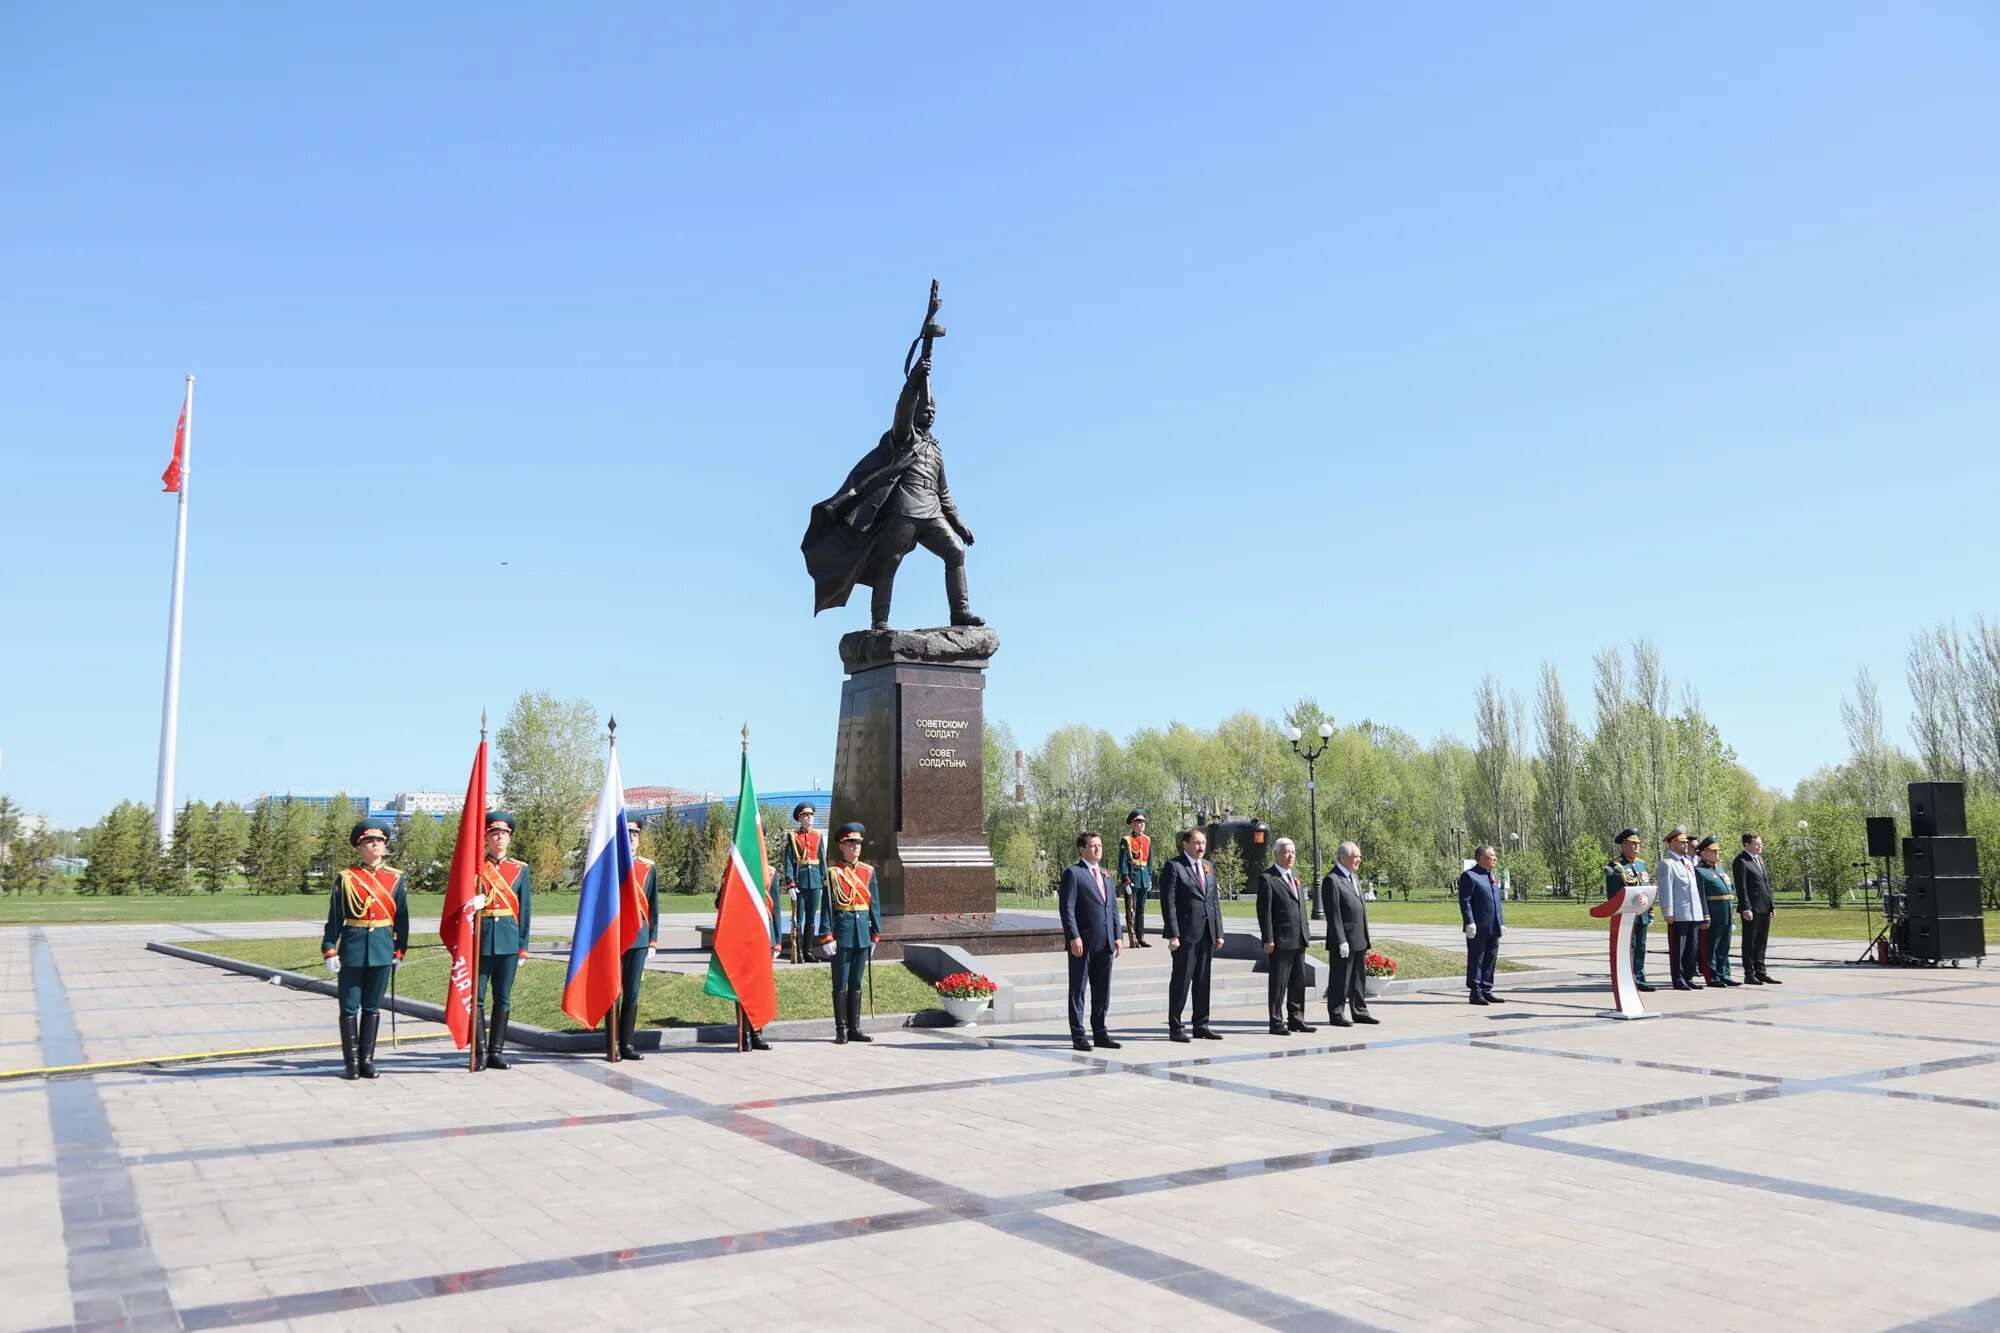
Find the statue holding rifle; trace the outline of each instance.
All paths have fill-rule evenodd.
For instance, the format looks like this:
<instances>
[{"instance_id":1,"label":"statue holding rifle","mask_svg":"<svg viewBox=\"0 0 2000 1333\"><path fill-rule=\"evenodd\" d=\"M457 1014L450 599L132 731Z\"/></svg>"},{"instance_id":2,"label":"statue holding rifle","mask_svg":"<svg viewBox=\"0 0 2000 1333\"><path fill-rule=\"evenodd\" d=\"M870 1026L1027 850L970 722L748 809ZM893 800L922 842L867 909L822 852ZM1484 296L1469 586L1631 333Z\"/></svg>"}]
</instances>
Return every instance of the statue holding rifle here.
<instances>
[{"instance_id":1,"label":"statue holding rifle","mask_svg":"<svg viewBox=\"0 0 2000 1333\"><path fill-rule=\"evenodd\" d=\"M975 539L955 507L946 479L940 447L930 431L936 412L930 385L933 341L946 333L934 319L941 303L934 279L924 322L905 359L905 378L892 426L850 472L839 491L813 508L801 549L815 585L815 613L845 603L857 583L871 586L871 628L887 630L896 571L904 557L920 544L943 560L952 626L978 626L986 623L970 611L964 551Z\"/></svg>"}]
</instances>

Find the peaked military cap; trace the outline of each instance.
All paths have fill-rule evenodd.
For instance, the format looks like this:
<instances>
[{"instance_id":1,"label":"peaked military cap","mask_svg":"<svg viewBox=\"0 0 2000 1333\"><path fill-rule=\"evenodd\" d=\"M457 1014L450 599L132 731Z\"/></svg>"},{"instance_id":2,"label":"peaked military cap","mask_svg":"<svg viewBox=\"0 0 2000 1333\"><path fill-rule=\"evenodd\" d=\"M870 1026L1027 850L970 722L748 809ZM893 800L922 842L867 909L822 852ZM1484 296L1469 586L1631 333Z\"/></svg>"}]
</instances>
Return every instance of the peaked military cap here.
<instances>
[{"instance_id":1,"label":"peaked military cap","mask_svg":"<svg viewBox=\"0 0 2000 1333\"><path fill-rule=\"evenodd\" d=\"M350 834L350 846L357 846L364 836L371 833L379 834L386 840L389 834L384 821L362 820L353 825Z\"/></svg>"},{"instance_id":2,"label":"peaked military cap","mask_svg":"<svg viewBox=\"0 0 2000 1333\"><path fill-rule=\"evenodd\" d=\"M1628 826L1620 831L1614 840L1615 843L1621 844L1629 839L1634 840L1639 839L1641 835L1639 830Z\"/></svg>"},{"instance_id":3,"label":"peaked military cap","mask_svg":"<svg viewBox=\"0 0 2000 1333\"><path fill-rule=\"evenodd\" d=\"M791 817L796 820L805 814L815 812L815 807L809 802L799 802L792 810Z\"/></svg>"},{"instance_id":4,"label":"peaked military cap","mask_svg":"<svg viewBox=\"0 0 2000 1333\"><path fill-rule=\"evenodd\" d=\"M485 830L490 832L497 826L503 826L511 833L516 832L516 824L514 816L509 813L496 811L487 814L485 822Z\"/></svg>"},{"instance_id":5,"label":"peaked military cap","mask_svg":"<svg viewBox=\"0 0 2000 1333\"><path fill-rule=\"evenodd\" d=\"M1712 834L1701 838L1697 844L1697 851L1702 850L1720 847L1720 840Z\"/></svg>"},{"instance_id":6,"label":"peaked military cap","mask_svg":"<svg viewBox=\"0 0 2000 1333\"><path fill-rule=\"evenodd\" d=\"M1134 809L1128 816L1126 821L1129 825L1133 821L1147 818L1146 812L1142 809Z\"/></svg>"},{"instance_id":7,"label":"peaked military cap","mask_svg":"<svg viewBox=\"0 0 2000 1333\"><path fill-rule=\"evenodd\" d=\"M847 834L865 835L865 828L860 822L851 822L841 825L836 831L836 838L844 838Z\"/></svg>"},{"instance_id":8,"label":"peaked military cap","mask_svg":"<svg viewBox=\"0 0 2000 1333\"><path fill-rule=\"evenodd\" d=\"M1663 838L1663 842L1670 842L1677 838L1688 836L1688 831L1686 827L1681 825L1674 825Z\"/></svg>"}]
</instances>

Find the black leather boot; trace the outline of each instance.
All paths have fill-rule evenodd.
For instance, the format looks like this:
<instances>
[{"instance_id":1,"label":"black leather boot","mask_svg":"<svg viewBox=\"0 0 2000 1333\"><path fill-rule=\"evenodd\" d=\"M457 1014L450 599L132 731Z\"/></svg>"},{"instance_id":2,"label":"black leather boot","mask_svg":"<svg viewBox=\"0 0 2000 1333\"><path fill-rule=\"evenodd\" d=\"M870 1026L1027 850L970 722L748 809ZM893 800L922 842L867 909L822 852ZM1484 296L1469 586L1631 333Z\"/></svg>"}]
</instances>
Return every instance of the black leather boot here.
<instances>
[{"instance_id":1,"label":"black leather boot","mask_svg":"<svg viewBox=\"0 0 2000 1333\"><path fill-rule=\"evenodd\" d=\"M849 991L846 998L850 1041L868 1043L874 1040L862 1030L860 1009L862 996L860 991Z\"/></svg>"},{"instance_id":2,"label":"black leather boot","mask_svg":"<svg viewBox=\"0 0 2000 1333\"><path fill-rule=\"evenodd\" d=\"M507 1031L509 1010L505 1008L496 1008L492 1013L487 1042L484 1054L484 1067L497 1070L504 1070L510 1067L502 1058Z\"/></svg>"},{"instance_id":3,"label":"black leather boot","mask_svg":"<svg viewBox=\"0 0 2000 1333\"><path fill-rule=\"evenodd\" d=\"M849 1039L845 1004L846 992L837 990L832 996L833 1003L834 1039L835 1044L846 1044Z\"/></svg>"},{"instance_id":4,"label":"black leather boot","mask_svg":"<svg viewBox=\"0 0 2000 1333\"><path fill-rule=\"evenodd\" d=\"M621 998L618 1027L618 1051L621 1060L644 1060L634 1045L637 1014L637 996L629 994Z\"/></svg>"},{"instance_id":5,"label":"black leather boot","mask_svg":"<svg viewBox=\"0 0 2000 1333\"><path fill-rule=\"evenodd\" d=\"M375 1046L380 1024L380 1014L378 1010L360 1015L358 1055L358 1070L360 1078L373 1080L377 1077L374 1061Z\"/></svg>"},{"instance_id":6,"label":"black leather boot","mask_svg":"<svg viewBox=\"0 0 2000 1333\"><path fill-rule=\"evenodd\" d=\"M358 1015L343 1012L339 1016L339 1024L344 1071L342 1076L344 1080L355 1080L358 1076L357 1054L358 1038Z\"/></svg>"}]
</instances>

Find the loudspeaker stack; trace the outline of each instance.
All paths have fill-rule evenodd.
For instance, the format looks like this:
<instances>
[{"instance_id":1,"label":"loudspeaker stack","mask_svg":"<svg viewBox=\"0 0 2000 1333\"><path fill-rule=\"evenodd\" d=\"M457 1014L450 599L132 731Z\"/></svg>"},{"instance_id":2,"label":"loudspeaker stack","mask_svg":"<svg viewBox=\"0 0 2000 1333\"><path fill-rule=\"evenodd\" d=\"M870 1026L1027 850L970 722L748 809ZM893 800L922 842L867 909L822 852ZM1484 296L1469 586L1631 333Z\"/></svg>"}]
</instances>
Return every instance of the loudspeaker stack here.
<instances>
[{"instance_id":1,"label":"loudspeaker stack","mask_svg":"<svg viewBox=\"0 0 2000 1333\"><path fill-rule=\"evenodd\" d=\"M1913 958L1932 962L1985 956L1981 887L1976 839L1967 836L1963 783L1929 782L1909 784L1908 793L1912 835L1902 840L1906 896L1904 953Z\"/></svg>"}]
</instances>

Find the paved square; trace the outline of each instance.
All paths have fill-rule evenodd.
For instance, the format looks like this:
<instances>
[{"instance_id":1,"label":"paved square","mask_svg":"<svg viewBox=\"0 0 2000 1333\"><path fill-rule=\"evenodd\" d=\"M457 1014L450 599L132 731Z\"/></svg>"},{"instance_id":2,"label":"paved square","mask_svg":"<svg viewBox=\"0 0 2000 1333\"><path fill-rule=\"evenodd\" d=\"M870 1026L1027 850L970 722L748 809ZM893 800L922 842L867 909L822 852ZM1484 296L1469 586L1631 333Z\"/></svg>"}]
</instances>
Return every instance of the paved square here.
<instances>
[{"instance_id":1,"label":"paved square","mask_svg":"<svg viewBox=\"0 0 2000 1333\"><path fill-rule=\"evenodd\" d=\"M1150 1018L1122 1027L1123 1051L1074 1054L1058 1023L892 1033L867 1046L782 1042L769 1055L674 1049L626 1066L525 1052L513 1070L473 1076L418 1022L372 1084L339 1081L329 1001L143 951L145 939L179 932L91 926L0 931L0 1072L115 1062L112 1067L0 1080L0 1328L607 1328L1336 1329L2000 1327L2000 974L1845 967L1835 946L1787 949L1786 987L1650 996L1662 1018L1630 1025L1601 1019L1602 979L1505 978L1509 1005L1479 1010L1451 993L1385 996L1379 1026L1273 1038L1254 1009L1219 1014L1224 1042L1171 1045ZM1542 930L1515 944L1522 956L1589 973L1602 939Z\"/></svg>"}]
</instances>

